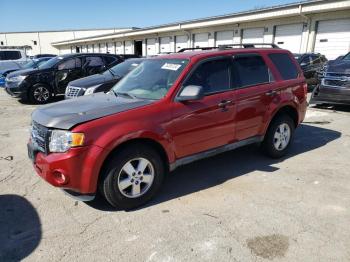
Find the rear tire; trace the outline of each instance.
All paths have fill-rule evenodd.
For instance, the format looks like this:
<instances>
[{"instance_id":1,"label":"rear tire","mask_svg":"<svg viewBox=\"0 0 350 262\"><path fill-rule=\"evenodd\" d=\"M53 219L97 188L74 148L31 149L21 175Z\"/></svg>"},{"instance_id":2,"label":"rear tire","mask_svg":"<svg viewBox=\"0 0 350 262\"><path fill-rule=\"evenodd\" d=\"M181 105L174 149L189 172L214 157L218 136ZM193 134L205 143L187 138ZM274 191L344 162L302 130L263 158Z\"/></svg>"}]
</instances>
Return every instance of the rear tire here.
<instances>
[{"instance_id":1,"label":"rear tire","mask_svg":"<svg viewBox=\"0 0 350 262\"><path fill-rule=\"evenodd\" d=\"M151 199L158 191L161 187L165 176L165 169L163 161L157 151L150 147L140 144L136 145L131 145L119 151L113 156L109 160L100 181L99 187L102 194L111 205L120 209L128 210L136 208L142 205Z\"/></svg>"},{"instance_id":2,"label":"rear tire","mask_svg":"<svg viewBox=\"0 0 350 262\"><path fill-rule=\"evenodd\" d=\"M293 139L295 129L295 125L293 120L288 115L284 114L283 115L277 116L272 122L269 127L264 140L262 144L262 148L267 155L273 158L280 158L286 155Z\"/></svg>"},{"instance_id":3,"label":"rear tire","mask_svg":"<svg viewBox=\"0 0 350 262\"><path fill-rule=\"evenodd\" d=\"M37 84L30 88L29 93L29 101L35 104L45 104L50 102L52 98L53 93L51 88L45 85L41 84Z\"/></svg>"}]
</instances>

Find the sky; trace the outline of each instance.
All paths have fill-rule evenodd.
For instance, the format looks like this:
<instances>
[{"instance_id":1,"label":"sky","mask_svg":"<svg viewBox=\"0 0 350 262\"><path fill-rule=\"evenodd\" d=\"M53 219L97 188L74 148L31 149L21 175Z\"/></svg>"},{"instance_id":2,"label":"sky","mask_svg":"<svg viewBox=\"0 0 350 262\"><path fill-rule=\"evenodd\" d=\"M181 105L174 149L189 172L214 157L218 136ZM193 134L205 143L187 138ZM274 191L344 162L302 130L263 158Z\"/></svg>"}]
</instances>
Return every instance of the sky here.
<instances>
[{"instance_id":1,"label":"sky","mask_svg":"<svg viewBox=\"0 0 350 262\"><path fill-rule=\"evenodd\" d=\"M289 3L297 2L297 0L227 0L177 0L173 1L165 0L62 0L0 0L0 32L51 30L76 29L104 28L146 27L175 22L226 14Z\"/></svg>"}]
</instances>

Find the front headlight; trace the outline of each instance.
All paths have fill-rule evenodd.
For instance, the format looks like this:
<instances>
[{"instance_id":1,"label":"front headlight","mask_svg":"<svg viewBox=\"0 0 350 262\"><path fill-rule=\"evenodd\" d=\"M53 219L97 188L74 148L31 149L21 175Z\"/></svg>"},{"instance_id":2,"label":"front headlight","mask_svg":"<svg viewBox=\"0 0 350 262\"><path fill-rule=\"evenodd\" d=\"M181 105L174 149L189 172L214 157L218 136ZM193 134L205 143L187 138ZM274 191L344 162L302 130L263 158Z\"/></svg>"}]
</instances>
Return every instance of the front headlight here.
<instances>
[{"instance_id":1,"label":"front headlight","mask_svg":"<svg viewBox=\"0 0 350 262\"><path fill-rule=\"evenodd\" d=\"M20 75L18 76L8 78L10 77L7 77L6 80L8 82L21 82L28 76Z\"/></svg>"},{"instance_id":2,"label":"front headlight","mask_svg":"<svg viewBox=\"0 0 350 262\"><path fill-rule=\"evenodd\" d=\"M84 134L82 133L74 133L69 131L59 130L53 130L51 133L49 144L49 148L50 152L62 153L67 151L71 148L74 147L83 146L84 142Z\"/></svg>"},{"instance_id":3,"label":"front headlight","mask_svg":"<svg viewBox=\"0 0 350 262\"><path fill-rule=\"evenodd\" d=\"M94 93L94 91L101 85L97 85L93 86L89 88L87 88L84 94L85 95L90 95Z\"/></svg>"}]
</instances>

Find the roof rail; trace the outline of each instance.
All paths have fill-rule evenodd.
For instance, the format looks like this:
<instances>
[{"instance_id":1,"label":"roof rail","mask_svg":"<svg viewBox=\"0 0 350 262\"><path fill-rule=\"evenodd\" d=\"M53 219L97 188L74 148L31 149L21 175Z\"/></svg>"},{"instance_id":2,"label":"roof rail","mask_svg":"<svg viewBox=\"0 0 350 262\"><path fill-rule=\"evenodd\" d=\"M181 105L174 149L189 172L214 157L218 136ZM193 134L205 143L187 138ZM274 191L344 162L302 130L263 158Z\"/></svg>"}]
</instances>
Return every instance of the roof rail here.
<instances>
[{"instance_id":1,"label":"roof rail","mask_svg":"<svg viewBox=\"0 0 350 262\"><path fill-rule=\"evenodd\" d=\"M219 48L221 50L230 49L234 47L252 48L256 48L256 46L270 46L272 48L279 48L276 44L272 43L243 43L241 44L235 44L223 45L219 45L218 49Z\"/></svg>"},{"instance_id":2,"label":"roof rail","mask_svg":"<svg viewBox=\"0 0 350 262\"><path fill-rule=\"evenodd\" d=\"M184 48L179 50L178 53L184 52L187 51L202 50L207 50L218 49L218 47L196 47L192 48Z\"/></svg>"},{"instance_id":3,"label":"roof rail","mask_svg":"<svg viewBox=\"0 0 350 262\"><path fill-rule=\"evenodd\" d=\"M188 48L184 48L178 51L178 53L184 52L186 51L205 50L210 50L217 49L221 50L232 49L233 47L252 48L256 48L256 46L269 46L272 48L279 48L276 44L272 43L244 43L240 44L234 44L224 45L220 45L217 47L200 47Z\"/></svg>"}]
</instances>

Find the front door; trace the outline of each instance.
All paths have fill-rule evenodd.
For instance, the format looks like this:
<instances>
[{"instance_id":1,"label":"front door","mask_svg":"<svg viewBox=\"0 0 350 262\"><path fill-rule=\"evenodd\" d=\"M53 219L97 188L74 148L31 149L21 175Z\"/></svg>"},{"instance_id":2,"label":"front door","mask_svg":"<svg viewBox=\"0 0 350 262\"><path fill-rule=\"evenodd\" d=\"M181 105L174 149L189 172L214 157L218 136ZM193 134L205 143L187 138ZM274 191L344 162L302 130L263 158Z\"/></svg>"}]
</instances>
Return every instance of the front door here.
<instances>
[{"instance_id":1,"label":"front door","mask_svg":"<svg viewBox=\"0 0 350 262\"><path fill-rule=\"evenodd\" d=\"M70 58L68 59L63 61L58 65L58 69L56 73L55 74L55 81L56 89L58 94L64 94L68 83L72 81L80 78L83 77L82 67L82 63L81 58Z\"/></svg>"},{"instance_id":2,"label":"front door","mask_svg":"<svg viewBox=\"0 0 350 262\"><path fill-rule=\"evenodd\" d=\"M231 89L230 78L232 61L230 57L206 61L202 62L191 74L189 78L184 82L183 86L195 85L204 87L205 97L201 100L197 101L179 102L174 102L173 107L173 120L167 128L174 140L175 150L177 158L179 158L218 147L228 143L234 136L234 128L228 131L227 127L233 120L234 105L233 103L234 97L231 98L227 96Z\"/></svg>"}]
</instances>

